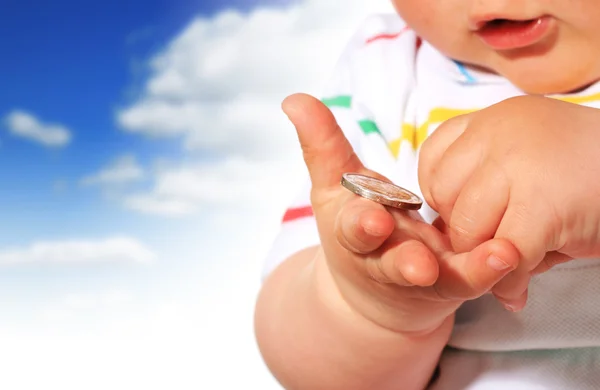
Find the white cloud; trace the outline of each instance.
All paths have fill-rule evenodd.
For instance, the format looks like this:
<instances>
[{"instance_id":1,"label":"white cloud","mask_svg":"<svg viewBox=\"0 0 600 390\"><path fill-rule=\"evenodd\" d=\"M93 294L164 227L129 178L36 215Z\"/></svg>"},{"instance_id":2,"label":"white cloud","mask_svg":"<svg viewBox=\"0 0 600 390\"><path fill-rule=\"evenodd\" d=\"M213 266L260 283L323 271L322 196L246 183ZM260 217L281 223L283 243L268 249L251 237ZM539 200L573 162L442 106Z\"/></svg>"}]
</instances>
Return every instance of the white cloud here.
<instances>
[{"instance_id":1,"label":"white cloud","mask_svg":"<svg viewBox=\"0 0 600 390\"><path fill-rule=\"evenodd\" d=\"M287 202L292 192L299 186L298 178L302 172L302 166L278 164L270 161L254 161L233 157L217 163L209 164L205 163L185 164L175 168L167 168L157 173L154 187L150 192L130 195L123 200L128 208L147 213L174 216L188 214L204 209L218 210L260 208L266 205L272 208L279 202Z\"/></svg>"},{"instance_id":2,"label":"white cloud","mask_svg":"<svg viewBox=\"0 0 600 390\"><path fill-rule=\"evenodd\" d=\"M183 136L184 147L187 151L210 150L225 154L233 154L257 158L282 157L286 151L295 145L295 139L287 120L281 111L279 102L285 97L286 93L281 93L274 96L264 96L253 94L239 95L225 101L196 101L192 99L173 101L169 99L153 98L144 100L121 114L120 119L125 129L152 136Z\"/></svg>"},{"instance_id":3,"label":"white cloud","mask_svg":"<svg viewBox=\"0 0 600 390\"><path fill-rule=\"evenodd\" d=\"M367 2L356 0L341 4L335 0L309 0L285 9L258 9L248 14L226 11L211 19L197 18L192 22L159 53L151 61L152 72L145 86L144 94L135 102L118 113L117 119L124 130L151 137L180 137L184 151L193 156L195 151L204 150L221 157L215 162L187 162L178 167L157 172L154 185L149 192L127 195L123 201L128 208L141 212L168 216L187 215L205 209L225 212L234 202L239 207L253 208L257 203L279 205L279 199L289 200L297 186L302 162L295 132L281 111L280 102L289 94L300 91L318 94L319 86L329 77L341 51L358 24L371 12L392 12L391 4L385 0Z\"/></svg>"},{"instance_id":4,"label":"white cloud","mask_svg":"<svg viewBox=\"0 0 600 390\"><path fill-rule=\"evenodd\" d=\"M46 321L52 324L63 325L64 321L72 322L79 317L89 317L90 314L99 315L114 315L116 310L126 308L131 310L135 302L132 292L122 289L107 289L107 290L96 292L87 292L67 293L60 301L47 304L41 311L41 320Z\"/></svg>"},{"instance_id":5,"label":"white cloud","mask_svg":"<svg viewBox=\"0 0 600 390\"><path fill-rule=\"evenodd\" d=\"M136 103L118 113L118 121L125 130L152 136L182 136L187 149L209 149L223 153L265 158L280 157L295 144L295 138L280 110L280 103L286 95L300 91L316 93L329 75L346 41L362 19L370 12L392 10L390 3L384 0L367 2L360 0L341 3L334 0L309 0L288 9L258 9L247 15L231 11L222 13L212 19L198 18L185 28L168 46L163 52L156 55L151 62L153 73L146 85L144 94Z\"/></svg>"},{"instance_id":6,"label":"white cloud","mask_svg":"<svg viewBox=\"0 0 600 390\"><path fill-rule=\"evenodd\" d=\"M35 242L26 247L0 250L0 265L35 264L76 264L99 263L146 263L155 260L157 256L152 251L139 241L126 237L114 237L102 240L78 240L56 241L43 241Z\"/></svg>"},{"instance_id":7,"label":"white cloud","mask_svg":"<svg viewBox=\"0 0 600 390\"><path fill-rule=\"evenodd\" d=\"M106 167L98 172L82 179L81 183L85 185L100 185L125 184L143 179L144 175L144 171L134 156L130 155L125 155L117 158Z\"/></svg>"},{"instance_id":8,"label":"white cloud","mask_svg":"<svg viewBox=\"0 0 600 390\"><path fill-rule=\"evenodd\" d=\"M0 363L6 370L0 378L0 388L33 389L60 383L62 389L175 389L179 390L256 388L263 390L281 390L266 368L257 349L253 334L253 309L259 282L259 259L269 240L262 225L256 225L256 220L245 220L236 225L224 226L213 232L217 238L208 242L190 242L186 248L174 248L171 254L185 256L187 260L197 264L199 259L211 259L205 267L188 269L175 283L191 287L182 290L160 290L165 283L174 281L162 280L152 288L153 297L149 306L143 304L147 294L134 294L121 286L95 292L81 291L61 296L45 307L24 327L9 329L0 323L0 343L11 353L4 356L0 351ZM246 234L242 237L226 235L228 231L240 229L261 234ZM25 375L33 366L37 375ZM231 375L231 367L236 367L236 375Z\"/></svg>"},{"instance_id":9,"label":"white cloud","mask_svg":"<svg viewBox=\"0 0 600 390\"><path fill-rule=\"evenodd\" d=\"M96 293L75 293L67 294L61 304L67 309L76 311L87 310L96 310L99 308L112 308L121 306L125 304L130 304L133 300L133 296L131 292L121 289L111 289Z\"/></svg>"},{"instance_id":10,"label":"white cloud","mask_svg":"<svg viewBox=\"0 0 600 390\"><path fill-rule=\"evenodd\" d=\"M70 130L64 126L59 124L43 123L29 112L18 110L14 110L5 117L5 123L9 131L13 134L48 147L63 147L70 143L72 136Z\"/></svg>"},{"instance_id":11,"label":"white cloud","mask_svg":"<svg viewBox=\"0 0 600 390\"><path fill-rule=\"evenodd\" d=\"M252 340L251 296L232 296L225 299L220 307L205 311L191 304L163 301L148 313L133 305L128 315L122 311L100 321L101 326L83 327L77 316L41 316L35 332L0 328L0 342L3 346L0 359L4 374L0 378L0 387L13 390L29 390L45 388L100 390L110 389L119 390L142 389L157 390L172 389L181 390L254 388L264 390L282 390L266 369ZM241 310L227 310L236 300L248 305ZM73 331L73 321L80 326ZM231 368L235 366L235 375L231 375Z\"/></svg>"},{"instance_id":12,"label":"white cloud","mask_svg":"<svg viewBox=\"0 0 600 390\"><path fill-rule=\"evenodd\" d=\"M175 217L193 214L198 211L198 206L183 199L174 199L166 197L161 197L161 195L156 193L144 193L142 194L135 194L127 196L123 200L124 205L129 209L146 214L158 215L170 217Z\"/></svg>"}]
</instances>

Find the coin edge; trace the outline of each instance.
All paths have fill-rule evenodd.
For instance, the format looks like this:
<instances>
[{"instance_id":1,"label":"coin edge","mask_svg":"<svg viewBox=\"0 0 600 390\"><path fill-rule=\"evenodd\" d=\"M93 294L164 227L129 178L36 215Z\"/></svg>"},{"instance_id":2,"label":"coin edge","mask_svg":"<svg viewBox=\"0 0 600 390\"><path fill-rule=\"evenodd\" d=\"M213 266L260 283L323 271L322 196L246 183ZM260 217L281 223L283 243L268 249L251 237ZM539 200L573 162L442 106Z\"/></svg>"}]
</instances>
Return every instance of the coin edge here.
<instances>
[{"instance_id":1,"label":"coin edge","mask_svg":"<svg viewBox=\"0 0 600 390\"><path fill-rule=\"evenodd\" d=\"M422 207L423 201L419 196L408 190L393 183L386 182L382 180L368 176L356 173L346 173L342 175L341 182L342 186L357 195L383 205L405 210L418 210ZM373 191L357 185L348 178L350 176L358 176L366 178L369 180L377 180L394 186L408 193L419 202L403 201L393 201L388 198L383 197Z\"/></svg>"}]
</instances>

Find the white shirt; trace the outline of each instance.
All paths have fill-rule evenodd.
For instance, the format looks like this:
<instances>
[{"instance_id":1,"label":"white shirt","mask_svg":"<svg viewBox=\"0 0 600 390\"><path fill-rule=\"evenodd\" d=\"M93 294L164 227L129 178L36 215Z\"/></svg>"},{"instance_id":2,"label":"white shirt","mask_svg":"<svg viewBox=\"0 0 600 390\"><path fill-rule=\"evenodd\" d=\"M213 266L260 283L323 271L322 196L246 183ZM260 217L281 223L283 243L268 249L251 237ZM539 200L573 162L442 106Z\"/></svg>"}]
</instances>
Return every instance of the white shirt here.
<instances>
[{"instance_id":1,"label":"white shirt","mask_svg":"<svg viewBox=\"0 0 600 390\"><path fill-rule=\"evenodd\" d=\"M324 93L323 100L330 108L364 164L398 184L420 195L417 172L420 145L442 122L455 116L480 109L523 93L504 78L468 69L444 56L426 42L422 42L397 15L377 15L367 19L348 44ZM532 280L527 308L521 313L509 313L490 295L464 304L458 312L453 334L440 362L440 378L430 387L435 390L469 389L474 390L508 389L515 390L554 389L600 389L600 260L576 260L556 267ZM265 264L265 276L284 260L299 250L320 243L315 222L310 209L310 183L307 179L307 185L287 212L276 240ZM600 108L600 83L576 94L552 97ZM431 223L437 214L425 204L421 211L424 218Z\"/></svg>"}]
</instances>

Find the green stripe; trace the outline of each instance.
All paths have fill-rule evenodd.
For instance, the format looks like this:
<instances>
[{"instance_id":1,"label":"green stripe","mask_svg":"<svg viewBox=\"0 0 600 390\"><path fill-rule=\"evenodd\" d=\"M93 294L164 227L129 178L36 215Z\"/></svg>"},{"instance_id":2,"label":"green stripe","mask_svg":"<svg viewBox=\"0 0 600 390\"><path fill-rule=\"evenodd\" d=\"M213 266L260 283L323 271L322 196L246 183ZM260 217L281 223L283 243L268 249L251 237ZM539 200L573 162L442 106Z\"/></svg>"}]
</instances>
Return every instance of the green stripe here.
<instances>
[{"instance_id":1,"label":"green stripe","mask_svg":"<svg viewBox=\"0 0 600 390\"><path fill-rule=\"evenodd\" d=\"M381 135L381 132L375 122L371 120L362 120L358 122L358 123L364 134L370 134L375 133Z\"/></svg>"},{"instance_id":2,"label":"green stripe","mask_svg":"<svg viewBox=\"0 0 600 390\"><path fill-rule=\"evenodd\" d=\"M334 96L336 97L326 98L322 99L322 102L328 107L335 107L350 108L351 104L352 98L351 96Z\"/></svg>"}]
</instances>

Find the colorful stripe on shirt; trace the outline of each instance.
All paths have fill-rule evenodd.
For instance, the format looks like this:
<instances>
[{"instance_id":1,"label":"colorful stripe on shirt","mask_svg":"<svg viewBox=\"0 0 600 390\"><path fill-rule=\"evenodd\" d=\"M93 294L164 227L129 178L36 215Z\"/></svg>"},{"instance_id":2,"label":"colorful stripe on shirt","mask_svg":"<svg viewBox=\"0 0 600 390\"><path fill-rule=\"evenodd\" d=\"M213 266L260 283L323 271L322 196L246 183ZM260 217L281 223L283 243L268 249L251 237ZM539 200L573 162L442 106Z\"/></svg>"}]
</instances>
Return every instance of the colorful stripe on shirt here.
<instances>
[{"instance_id":1,"label":"colorful stripe on shirt","mask_svg":"<svg viewBox=\"0 0 600 390\"><path fill-rule=\"evenodd\" d=\"M321 101L329 108L351 108L352 102L352 96L346 95L340 95L327 98L323 98ZM359 127L365 135L376 134L382 137L383 136L376 122L370 119L362 119L356 122Z\"/></svg>"},{"instance_id":2,"label":"colorful stripe on shirt","mask_svg":"<svg viewBox=\"0 0 600 390\"><path fill-rule=\"evenodd\" d=\"M311 217L315 215L311 206L305 206L292 208L287 209L282 219L282 223L290 222L296 220Z\"/></svg>"},{"instance_id":3,"label":"colorful stripe on shirt","mask_svg":"<svg viewBox=\"0 0 600 390\"><path fill-rule=\"evenodd\" d=\"M321 100L323 104L330 108L336 107L343 108L350 108L352 103L352 97L348 95L339 95L341 96L337 96L326 98L324 98Z\"/></svg>"},{"instance_id":4,"label":"colorful stripe on shirt","mask_svg":"<svg viewBox=\"0 0 600 390\"><path fill-rule=\"evenodd\" d=\"M403 34L405 32L410 30L409 26L405 26L402 30L396 33L387 33L379 34L369 38L365 41L365 44L370 44L377 41L382 40L392 40L397 38Z\"/></svg>"},{"instance_id":5,"label":"colorful stripe on shirt","mask_svg":"<svg viewBox=\"0 0 600 390\"><path fill-rule=\"evenodd\" d=\"M413 150L418 150L427 137L431 126L435 124L440 124L455 117L471 113L480 109L458 109L442 107L438 107L431 110L426 121L418 127L407 123L403 124L400 137L389 142L388 144L393 154L397 158L399 154L400 146L402 142L407 142L412 145ZM575 104L585 104L600 101L600 93L596 93L588 96L549 96L549 97Z\"/></svg>"},{"instance_id":6,"label":"colorful stripe on shirt","mask_svg":"<svg viewBox=\"0 0 600 390\"><path fill-rule=\"evenodd\" d=\"M407 142L411 145L413 150L417 151L428 136L430 126L442 123L457 116L472 113L479 109L458 109L443 107L438 107L431 110L426 121L419 126L408 123L402 125L400 137L386 142L390 151L395 158L399 158L400 147L403 142ZM352 102L352 96L348 95L340 95L322 99L323 103L330 108L336 107L341 108L351 108ZM578 104L582 104L600 101L600 93L587 96L549 96L563 101ZM383 134L375 121L370 119L364 119L357 122L364 135L375 134L383 137Z\"/></svg>"},{"instance_id":7,"label":"colorful stripe on shirt","mask_svg":"<svg viewBox=\"0 0 600 390\"><path fill-rule=\"evenodd\" d=\"M457 66L460 73L465 77L465 81L470 84L474 84L477 80L476 79L467 69L461 62L457 61L453 61L456 65Z\"/></svg>"}]
</instances>

